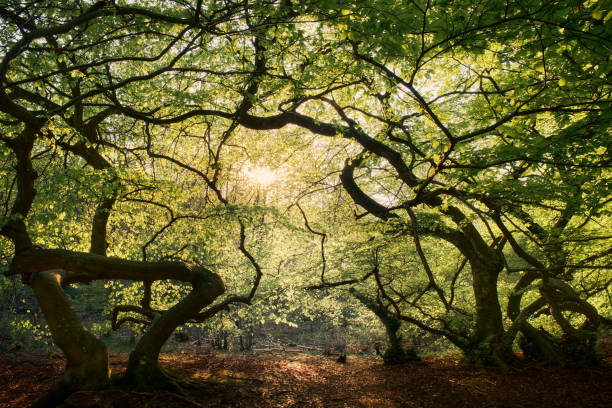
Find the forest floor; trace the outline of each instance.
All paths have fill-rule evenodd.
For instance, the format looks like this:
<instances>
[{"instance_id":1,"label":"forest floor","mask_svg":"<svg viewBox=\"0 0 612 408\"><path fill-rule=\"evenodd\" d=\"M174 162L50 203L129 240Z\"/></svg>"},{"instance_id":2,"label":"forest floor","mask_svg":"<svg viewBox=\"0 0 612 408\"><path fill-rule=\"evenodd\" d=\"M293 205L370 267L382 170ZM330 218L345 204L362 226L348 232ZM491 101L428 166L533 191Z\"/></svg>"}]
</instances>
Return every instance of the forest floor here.
<instances>
[{"instance_id":1,"label":"forest floor","mask_svg":"<svg viewBox=\"0 0 612 408\"><path fill-rule=\"evenodd\" d=\"M425 358L422 362L389 367L374 358L348 355L347 364L337 363L333 357L291 352L257 352L248 354L214 353L207 351L187 351L164 354L160 359L162 365L185 382L187 397L162 392L148 393L125 391L92 392L75 394L66 402L65 407L181 408L192 407L377 407L513 407L556 407L609 407L612 400L612 369L608 367L576 369L531 365L518 369L505 372L495 369L476 369L464 367L456 357ZM25 408L59 379L64 365L62 357L48 358L43 354L9 351L0 351L0 408ZM127 361L127 353L113 353L111 357L113 372L120 373Z\"/></svg>"}]
</instances>

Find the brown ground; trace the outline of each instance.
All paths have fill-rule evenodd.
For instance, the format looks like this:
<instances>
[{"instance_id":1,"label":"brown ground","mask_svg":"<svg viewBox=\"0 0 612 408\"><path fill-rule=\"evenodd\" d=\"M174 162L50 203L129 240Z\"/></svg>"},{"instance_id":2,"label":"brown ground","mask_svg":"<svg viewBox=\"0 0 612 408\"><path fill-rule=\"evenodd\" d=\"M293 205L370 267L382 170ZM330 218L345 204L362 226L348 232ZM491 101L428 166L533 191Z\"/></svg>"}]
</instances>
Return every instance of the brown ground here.
<instances>
[{"instance_id":1,"label":"brown ground","mask_svg":"<svg viewBox=\"0 0 612 408\"><path fill-rule=\"evenodd\" d=\"M494 369L479 370L462 367L456 357L428 358L421 362L392 367L383 366L377 359L349 356L347 364L336 363L334 358L296 353L262 353L243 355L200 353L168 353L161 358L162 364L171 372L188 381L189 399L168 393L107 392L101 405L93 402L102 398L99 392L75 394L68 402L67 406L102 406L132 408L165 407L327 407L508 407L555 407L612 407L612 368L581 369L529 366L516 371L504 372ZM0 356L0 408L18 408L25 407L48 389L59 377L63 369L62 358L48 359L42 355L1 351ZM125 367L127 354L114 354L112 358L113 372L119 372Z\"/></svg>"}]
</instances>

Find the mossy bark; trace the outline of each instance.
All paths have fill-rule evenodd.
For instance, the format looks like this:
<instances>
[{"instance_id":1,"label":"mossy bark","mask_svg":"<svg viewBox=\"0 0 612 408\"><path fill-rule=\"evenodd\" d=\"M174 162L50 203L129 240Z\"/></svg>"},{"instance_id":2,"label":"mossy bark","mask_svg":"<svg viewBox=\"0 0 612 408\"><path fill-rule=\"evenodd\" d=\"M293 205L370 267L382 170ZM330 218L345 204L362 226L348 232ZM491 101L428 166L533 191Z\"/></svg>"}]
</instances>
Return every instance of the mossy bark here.
<instances>
[{"instance_id":1,"label":"mossy bark","mask_svg":"<svg viewBox=\"0 0 612 408\"><path fill-rule=\"evenodd\" d=\"M376 348L377 352L383 359L384 363L389 365L400 364L410 361L418 361L420 360L416 353L413 349L405 349L401 342L401 338L398 334L401 327L401 321L391 313L380 303L368 298L364 295L359 293L354 290L351 290L352 295L377 316L385 328L389 344L386 350L383 352Z\"/></svg>"},{"instance_id":2,"label":"mossy bark","mask_svg":"<svg viewBox=\"0 0 612 408\"><path fill-rule=\"evenodd\" d=\"M519 345L524 354L525 358L547 364L554 364L565 365L566 359L561 349L561 342L549 335L535 328L525 321L521 326L521 332L522 336L519 339Z\"/></svg>"},{"instance_id":3,"label":"mossy bark","mask_svg":"<svg viewBox=\"0 0 612 408\"><path fill-rule=\"evenodd\" d=\"M196 316L204 306L209 304L225 290L222 281L218 275L204 268L180 262L142 262L110 258L99 255L63 250L49 250L32 247L18 252L13 259L9 273L27 277L50 327L54 341L66 355L67 367L62 380L53 391L54 396L41 405L51 407L54 402L66 397L73 391L102 388L110 386L110 374L107 349L101 341L83 328L61 287L73 283L107 279L158 280L173 279L191 283L193 287L192 292L176 305L156 318L149 329L137 344L129 363L125 378L128 383L139 384L148 389L156 388L159 383L172 383L156 362L161 348L177 326Z\"/></svg>"},{"instance_id":4,"label":"mossy bark","mask_svg":"<svg viewBox=\"0 0 612 408\"><path fill-rule=\"evenodd\" d=\"M35 294L49 326L54 341L64 354L66 361L66 369L60 382L46 395L32 406L37 407L51 407L60 403L73 392L77 390L88 390L104 388L110 386L110 370L107 349L103 342L84 329L61 286L62 271L52 271L40 272L32 275L29 283Z\"/></svg>"},{"instance_id":5,"label":"mossy bark","mask_svg":"<svg viewBox=\"0 0 612 408\"><path fill-rule=\"evenodd\" d=\"M159 365L157 357L153 357L155 353L145 354L132 352L129 357L127 369L119 384L133 386L136 390L141 391L163 390L181 394L183 394L183 390L179 383L178 379L171 375Z\"/></svg>"},{"instance_id":6,"label":"mossy bark","mask_svg":"<svg viewBox=\"0 0 612 408\"><path fill-rule=\"evenodd\" d=\"M511 345L507 344L504 340L504 331L503 326L500 327L501 320L496 319L496 306L499 307L499 302L491 302L488 303L492 310L485 310L487 304L481 300L480 305L484 309L477 315L476 330L475 335L469 339L468 344L462 348L464 355L464 362L470 365L481 366L493 366L504 368L515 364L518 360L512 349Z\"/></svg>"},{"instance_id":7,"label":"mossy bark","mask_svg":"<svg viewBox=\"0 0 612 408\"><path fill-rule=\"evenodd\" d=\"M468 347L463 350L466 363L479 366L484 365L498 366L503 368L516 362L516 357L512 350L511 345L504 342L505 329L503 325L502 314L497 291L497 285L498 275L501 268L493 262L488 265L476 265L472 263L473 290L476 307L476 317L474 334Z\"/></svg>"},{"instance_id":8,"label":"mossy bark","mask_svg":"<svg viewBox=\"0 0 612 408\"><path fill-rule=\"evenodd\" d=\"M213 302L216 297L223 293L224 287L220 277L208 271L202 270L200 278L192 283L194 290L173 307L156 317L149 328L140 339L131 354L123 381L128 384L132 384L141 390L164 389L180 392L180 387L172 377L168 375L158 363L158 358L162 347L177 327L198 314L201 309Z\"/></svg>"}]
</instances>

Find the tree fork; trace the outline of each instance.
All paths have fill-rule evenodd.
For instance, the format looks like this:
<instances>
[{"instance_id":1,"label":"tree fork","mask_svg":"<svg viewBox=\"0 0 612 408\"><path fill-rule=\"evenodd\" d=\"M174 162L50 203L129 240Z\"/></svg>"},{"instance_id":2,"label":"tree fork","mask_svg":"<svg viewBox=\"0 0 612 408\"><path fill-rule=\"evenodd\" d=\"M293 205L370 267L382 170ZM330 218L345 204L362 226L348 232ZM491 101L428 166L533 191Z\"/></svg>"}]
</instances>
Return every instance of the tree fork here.
<instances>
[{"instance_id":1,"label":"tree fork","mask_svg":"<svg viewBox=\"0 0 612 408\"><path fill-rule=\"evenodd\" d=\"M400 364L410 361L420 361L420 359L416 354L416 352L412 349L405 350L401 343L401 336L397 336L401 326L401 320L387 310L380 300L369 299L364 295L351 288L350 292L356 299L377 316L385 328L389 342L389 346L384 352L380 352L377 346L377 351L387 365Z\"/></svg>"},{"instance_id":2,"label":"tree fork","mask_svg":"<svg viewBox=\"0 0 612 408\"><path fill-rule=\"evenodd\" d=\"M181 392L180 386L159 366L158 359L161 348L177 327L198 314L202 308L212 303L216 297L222 294L223 286L221 279L217 277L217 282L213 282L205 276L192 283L194 290L173 307L154 318L150 328L143 335L130 355L126 372L124 376L124 382L134 385L139 389L144 390L155 388L163 388Z\"/></svg>"}]
</instances>

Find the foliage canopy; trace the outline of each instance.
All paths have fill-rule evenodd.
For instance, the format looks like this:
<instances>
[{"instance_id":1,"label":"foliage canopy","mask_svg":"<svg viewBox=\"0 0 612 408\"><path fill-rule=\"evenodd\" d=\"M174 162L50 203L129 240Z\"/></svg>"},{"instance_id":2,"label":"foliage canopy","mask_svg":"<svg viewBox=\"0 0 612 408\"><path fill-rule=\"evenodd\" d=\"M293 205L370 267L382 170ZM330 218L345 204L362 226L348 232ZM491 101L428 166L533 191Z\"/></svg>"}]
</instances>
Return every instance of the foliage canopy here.
<instances>
[{"instance_id":1,"label":"foliage canopy","mask_svg":"<svg viewBox=\"0 0 612 408\"><path fill-rule=\"evenodd\" d=\"M461 349L468 362L506 366L517 361L512 349L518 338L526 355L556 364L594 358L597 336L609 321L611 158L612 1L568 1L374 0L364 4L340 0L287 1L80 1L23 3L11 0L0 6L0 164L1 184L0 245L11 275L18 275L32 288L55 341L67 357L66 377L47 398L56 402L74 390L110 384L106 346L82 326L63 290L70 285L108 280L113 328L129 322L148 327L131 355L125 380L144 388L159 385L179 387L156 363L161 347L177 326L205 322L222 311L247 325L267 317L280 322L309 302L302 289L323 290L362 305L380 318L396 351L401 323L444 337Z\"/></svg>"}]
</instances>

